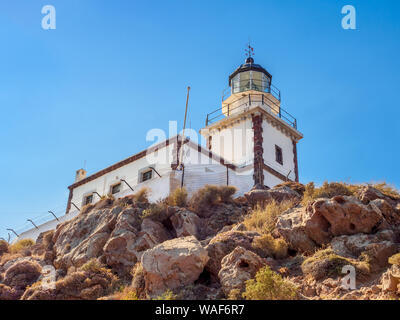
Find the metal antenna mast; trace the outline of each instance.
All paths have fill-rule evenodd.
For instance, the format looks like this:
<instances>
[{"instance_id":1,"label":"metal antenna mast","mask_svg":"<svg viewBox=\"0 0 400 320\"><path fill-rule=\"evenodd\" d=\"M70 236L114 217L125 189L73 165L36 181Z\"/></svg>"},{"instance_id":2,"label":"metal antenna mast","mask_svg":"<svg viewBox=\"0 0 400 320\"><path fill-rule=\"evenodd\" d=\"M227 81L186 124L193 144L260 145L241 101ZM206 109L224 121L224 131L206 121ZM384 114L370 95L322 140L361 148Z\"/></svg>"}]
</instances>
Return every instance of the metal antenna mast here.
<instances>
[{"instance_id":1,"label":"metal antenna mast","mask_svg":"<svg viewBox=\"0 0 400 320\"><path fill-rule=\"evenodd\" d=\"M187 114L189 97L190 87L189 85L187 88L187 95L185 111L184 123L182 133L182 140L180 149L179 166L181 170L183 166L182 159L183 161L183 149L185 137L185 133Z\"/></svg>"}]
</instances>

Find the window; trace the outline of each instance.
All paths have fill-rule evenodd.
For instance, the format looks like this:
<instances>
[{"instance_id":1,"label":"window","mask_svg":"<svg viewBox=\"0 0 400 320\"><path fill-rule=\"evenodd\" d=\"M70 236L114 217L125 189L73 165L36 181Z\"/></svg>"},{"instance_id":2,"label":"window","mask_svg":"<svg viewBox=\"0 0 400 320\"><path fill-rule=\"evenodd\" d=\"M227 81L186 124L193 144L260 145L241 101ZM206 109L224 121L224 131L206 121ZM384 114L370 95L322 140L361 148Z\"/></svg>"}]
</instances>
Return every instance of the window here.
<instances>
[{"instance_id":1,"label":"window","mask_svg":"<svg viewBox=\"0 0 400 320\"><path fill-rule=\"evenodd\" d=\"M275 145L275 149L276 161L277 162L282 165L283 165L283 157L282 150L279 146Z\"/></svg>"},{"instance_id":2,"label":"window","mask_svg":"<svg viewBox=\"0 0 400 320\"><path fill-rule=\"evenodd\" d=\"M152 177L152 171L150 168L150 170L142 172L141 175L141 182L143 182L151 179Z\"/></svg>"},{"instance_id":3,"label":"window","mask_svg":"<svg viewBox=\"0 0 400 320\"><path fill-rule=\"evenodd\" d=\"M120 192L121 190L121 183L117 183L119 184L116 184L112 186L111 187L111 194L115 194Z\"/></svg>"},{"instance_id":4,"label":"window","mask_svg":"<svg viewBox=\"0 0 400 320\"><path fill-rule=\"evenodd\" d=\"M85 196L83 201L83 205L87 205L92 203L93 201L93 194L92 194Z\"/></svg>"}]
</instances>

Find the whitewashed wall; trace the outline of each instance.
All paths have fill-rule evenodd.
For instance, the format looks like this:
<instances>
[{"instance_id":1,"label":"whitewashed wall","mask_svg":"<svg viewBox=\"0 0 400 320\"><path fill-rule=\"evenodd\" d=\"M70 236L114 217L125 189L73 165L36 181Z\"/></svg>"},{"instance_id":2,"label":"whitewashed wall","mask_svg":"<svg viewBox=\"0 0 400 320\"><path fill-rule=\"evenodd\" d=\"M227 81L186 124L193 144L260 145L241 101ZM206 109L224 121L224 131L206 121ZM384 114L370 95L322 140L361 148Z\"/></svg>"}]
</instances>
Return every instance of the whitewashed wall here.
<instances>
[{"instance_id":1,"label":"whitewashed wall","mask_svg":"<svg viewBox=\"0 0 400 320\"><path fill-rule=\"evenodd\" d=\"M83 204L83 200L86 195L96 192L103 196L109 194L111 186L123 179L127 181L130 186L135 190L133 192L123 181L121 185L121 191L113 196L117 198L136 192L143 187L148 187L152 190L149 196L149 201L156 201L164 197L169 194L169 174L171 170L171 164L173 159L172 152L175 144L171 144L162 148L155 154L151 154L147 157L144 157L137 160L106 174L73 189L73 193L72 202L80 208ZM152 179L144 182L140 182L140 171L150 166L154 167L161 176L161 179L154 171ZM99 200L98 195L94 194L94 202ZM74 210L73 205L70 210Z\"/></svg>"},{"instance_id":2,"label":"whitewashed wall","mask_svg":"<svg viewBox=\"0 0 400 320\"><path fill-rule=\"evenodd\" d=\"M249 117L239 122L236 122L232 125L219 131L215 130L212 132L211 149L214 153L221 155L225 159L236 165L246 165L252 163L254 158L253 145L253 139L254 133L252 129L252 121Z\"/></svg>"},{"instance_id":3,"label":"whitewashed wall","mask_svg":"<svg viewBox=\"0 0 400 320\"><path fill-rule=\"evenodd\" d=\"M263 132L263 155L265 164L269 166L279 172L285 176L290 172L289 178L294 181L295 179L294 156L293 151L293 146L291 138L286 135L266 121L265 120L262 122ZM275 145L279 146L282 150L283 158L283 165L279 164L276 160L275 151ZM269 176L267 181L265 181L265 185L271 186L267 182L272 184L272 186L277 184L272 181L280 180L268 173ZM267 175L264 173L265 177Z\"/></svg>"}]
</instances>

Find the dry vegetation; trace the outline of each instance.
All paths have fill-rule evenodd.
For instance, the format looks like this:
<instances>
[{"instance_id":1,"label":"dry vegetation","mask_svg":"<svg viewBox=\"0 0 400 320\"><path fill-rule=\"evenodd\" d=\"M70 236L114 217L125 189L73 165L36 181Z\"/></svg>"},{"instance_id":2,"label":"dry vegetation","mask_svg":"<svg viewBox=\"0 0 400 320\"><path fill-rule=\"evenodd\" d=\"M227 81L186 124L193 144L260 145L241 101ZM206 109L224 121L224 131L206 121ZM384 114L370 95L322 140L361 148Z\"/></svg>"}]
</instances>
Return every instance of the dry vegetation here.
<instances>
[{"instance_id":1,"label":"dry vegetation","mask_svg":"<svg viewBox=\"0 0 400 320\"><path fill-rule=\"evenodd\" d=\"M246 289L243 294L243 298L250 300L293 300L297 298L298 294L295 286L291 283L285 280L278 274L273 271L267 266L258 271L254 279L246 281Z\"/></svg>"},{"instance_id":2,"label":"dry vegetation","mask_svg":"<svg viewBox=\"0 0 400 320\"><path fill-rule=\"evenodd\" d=\"M197 213L205 211L211 207L219 203L228 203L233 201L232 197L235 193L237 189L232 186L221 186L207 185L197 191L191 198L189 206L191 210Z\"/></svg>"},{"instance_id":3,"label":"dry vegetation","mask_svg":"<svg viewBox=\"0 0 400 320\"><path fill-rule=\"evenodd\" d=\"M171 206L185 207L187 206L188 196L187 190L184 188L177 188L171 193L167 200L168 204Z\"/></svg>"},{"instance_id":4,"label":"dry vegetation","mask_svg":"<svg viewBox=\"0 0 400 320\"><path fill-rule=\"evenodd\" d=\"M34 245L36 243L31 239L22 239L13 244L12 243L9 247L9 251L11 254L15 254L27 249L28 249Z\"/></svg>"}]
</instances>

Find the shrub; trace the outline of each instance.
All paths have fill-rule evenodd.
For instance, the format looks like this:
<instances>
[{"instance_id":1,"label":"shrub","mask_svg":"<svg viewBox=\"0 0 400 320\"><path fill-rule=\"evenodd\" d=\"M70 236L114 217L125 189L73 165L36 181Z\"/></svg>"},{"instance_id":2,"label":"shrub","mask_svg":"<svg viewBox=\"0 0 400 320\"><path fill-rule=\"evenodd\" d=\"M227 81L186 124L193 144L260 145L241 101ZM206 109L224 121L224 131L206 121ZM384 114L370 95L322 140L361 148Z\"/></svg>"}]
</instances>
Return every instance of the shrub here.
<instances>
[{"instance_id":1,"label":"shrub","mask_svg":"<svg viewBox=\"0 0 400 320\"><path fill-rule=\"evenodd\" d=\"M342 268L346 265L350 265L354 266L360 275L368 274L370 272L369 261L366 256L362 256L360 261L340 256L333 252L332 248L325 248L315 252L314 255L304 260L301 267L303 272L312 276L317 280L330 277L332 278L342 276Z\"/></svg>"},{"instance_id":2,"label":"shrub","mask_svg":"<svg viewBox=\"0 0 400 320\"><path fill-rule=\"evenodd\" d=\"M278 218L282 213L291 208L295 205L295 202L288 200L290 201L284 201L280 203L273 201L264 206L259 205L251 211L249 215L246 216L243 222L247 229L267 234L271 233L275 228L276 223Z\"/></svg>"},{"instance_id":3,"label":"shrub","mask_svg":"<svg viewBox=\"0 0 400 320\"><path fill-rule=\"evenodd\" d=\"M263 257L273 257L276 259L282 259L287 257L288 253L288 246L286 242L281 238L275 239L269 234L265 234L255 238L251 246Z\"/></svg>"},{"instance_id":4,"label":"shrub","mask_svg":"<svg viewBox=\"0 0 400 320\"><path fill-rule=\"evenodd\" d=\"M36 243L31 239L22 239L13 244L9 247L9 251L13 254L18 253L33 246Z\"/></svg>"},{"instance_id":5,"label":"shrub","mask_svg":"<svg viewBox=\"0 0 400 320\"><path fill-rule=\"evenodd\" d=\"M7 242L3 240L0 240L0 256L4 254L4 253L8 253L9 249L9 246Z\"/></svg>"},{"instance_id":6,"label":"shrub","mask_svg":"<svg viewBox=\"0 0 400 320\"><path fill-rule=\"evenodd\" d=\"M381 182L381 183L372 184L372 188L373 187L377 189L386 196L395 200L400 200L400 194L398 190L393 187L389 185L385 182Z\"/></svg>"},{"instance_id":7,"label":"shrub","mask_svg":"<svg viewBox=\"0 0 400 320\"><path fill-rule=\"evenodd\" d=\"M154 204L150 204L148 208L142 211L141 217L142 219L147 218L149 218L153 220L160 221L164 220L166 213L167 209L167 205L162 202L161 202Z\"/></svg>"},{"instance_id":8,"label":"shrub","mask_svg":"<svg viewBox=\"0 0 400 320\"><path fill-rule=\"evenodd\" d=\"M177 299L177 295L175 295L169 288L168 290L163 293L163 294L159 296L152 300L175 300Z\"/></svg>"},{"instance_id":9,"label":"shrub","mask_svg":"<svg viewBox=\"0 0 400 320\"><path fill-rule=\"evenodd\" d=\"M150 191L149 188L144 187L139 190L139 191L134 194L134 199L136 202L147 203L149 202L148 197Z\"/></svg>"},{"instance_id":10,"label":"shrub","mask_svg":"<svg viewBox=\"0 0 400 320\"><path fill-rule=\"evenodd\" d=\"M109 270L105 268L96 258L93 258L91 259L79 268L80 270L88 272L97 273L107 272Z\"/></svg>"},{"instance_id":11,"label":"shrub","mask_svg":"<svg viewBox=\"0 0 400 320\"><path fill-rule=\"evenodd\" d=\"M357 192L360 187L359 185L351 185L343 183L333 182L329 183L325 181L322 186L318 188L316 188L313 182L311 182L305 186L305 190L303 200L303 205L306 205L310 201L314 200L318 198L331 198L340 195L345 196L349 196L353 195Z\"/></svg>"},{"instance_id":12,"label":"shrub","mask_svg":"<svg viewBox=\"0 0 400 320\"><path fill-rule=\"evenodd\" d=\"M295 191L301 195L303 195L305 191L305 187L303 184L296 182L291 181L287 181L287 182L282 183L275 186L274 189L277 188L286 186Z\"/></svg>"},{"instance_id":13,"label":"shrub","mask_svg":"<svg viewBox=\"0 0 400 320\"><path fill-rule=\"evenodd\" d=\"M211 185L207 185L197 191L192 197L190 202L190 206L192 210L196 212L200 212L203 211L216 204L218 200L218 187L216 186Z\"/></svg>"},{"instance_id":14,"label":"shrub","mask_svg":"<svg viewBox=\"0 0 400 320\"><path fill-rule=\"evenodd\" d=\"M187 200L188 194L186 189L184 188L176 188L169 197L168 200L168 204L172 206L185 207L187 206Z\"/></svg>"},{"instance_id":15,"label":"shrub","mask_svg":"<svg viewBox=\"0 0 400 320\"><path fill-rule=\"evenodd\" d=\"M241 300L242 296L241 294L241 290L239 289L232 289L229 293L227 298L229 299L227 300Z\"/></svg>"},{"instance_id":16,"label":"shrub","mask_svg":"<svg viewBox=\"0 0 400 320\"><path fill-rule=\"evenodd\" d=\"M400 266L400 253L398 253L394 255L389 258L388 261L390 264Z\"/></svg>"},{"instance_id":17,"label":"shrub","mask_svg":"<svg viewBox=\"0 0 400 320\"><path fill-rule=\"evenodd\" d=\"M218 192L220 201L224 203L228 203L232 201L232 196L236 193L237 189L236 187L232 186L219 186L218 188Z\"/></svg>"},{"instance_id":18,"label":"shrub","mask_svg":"<svg viewBox=\"0 0 400 320\"><path fill-rule=\"evenodd\" d=\"M256 274L255 279L253 279L246 281L246 288L243 297L248 300L293 300L297 298L297 290L295 286L289 282L284 280L281 276L272 271L268 266L263 267Z\"/></svg>"},{"instance_id":19,"label":"shrub","mask_svg":"<svg viewBox=\"0 0 400 320\"><path fill-rule=\"evenodd\" d=\"M138 296L137 295L136 290L130 287L121 287L119 291L113 295L113 298L116 300L139 300Z\"/></svg>"},{"instance_id":20,"label":"shrub","mask_svg":"<svg viewBox=\"0 0 400 320\"><path fill-rule=\"evenodd\" d=\"M219 203L228 203L233 201L232 197L235 193L237 189L233 186L224 186L206 185L197 191L192 197L190 201L190 207L193 211L198 213L204 211L213 206Z\"/></svg>"}]
</instances>

